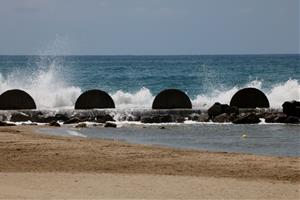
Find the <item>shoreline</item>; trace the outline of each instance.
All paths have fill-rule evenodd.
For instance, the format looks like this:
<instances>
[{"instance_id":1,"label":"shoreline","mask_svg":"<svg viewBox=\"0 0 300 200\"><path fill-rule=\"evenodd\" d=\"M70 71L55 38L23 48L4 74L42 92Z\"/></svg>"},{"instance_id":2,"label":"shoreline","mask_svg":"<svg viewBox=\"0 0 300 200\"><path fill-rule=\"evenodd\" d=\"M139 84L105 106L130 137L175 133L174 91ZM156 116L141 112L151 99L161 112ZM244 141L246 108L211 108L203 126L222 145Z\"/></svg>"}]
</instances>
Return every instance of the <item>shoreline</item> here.
<instances>
[{"instance_id":1,"label":"shoreline","mask_svg":"<svg viewBox=\"0 0 300 200\"><path fill-rule=\"evenodd\" d=\"M131 198L232 198L270 198L296 199L300 193L300 171L299 167L300 157L287 157L263 156L237 153L215 152L177 149L173 148L132 144L121 141L102 139L96 139L56 136L39 133L37 126L15 126L13 127L0 127L0 191L5 191L0 194L0 198Z\"/></svg>"}]
</instances>

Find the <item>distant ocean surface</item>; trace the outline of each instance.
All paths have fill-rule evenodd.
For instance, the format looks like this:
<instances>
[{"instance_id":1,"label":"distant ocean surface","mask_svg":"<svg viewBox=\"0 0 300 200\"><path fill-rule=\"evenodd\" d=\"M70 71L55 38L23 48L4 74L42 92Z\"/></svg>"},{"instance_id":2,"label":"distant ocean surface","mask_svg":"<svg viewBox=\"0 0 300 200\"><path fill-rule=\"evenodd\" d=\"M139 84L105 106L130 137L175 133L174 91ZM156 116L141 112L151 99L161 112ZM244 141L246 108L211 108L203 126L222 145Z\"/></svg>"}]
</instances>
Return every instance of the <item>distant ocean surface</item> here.
<instances>
[{"instance_id":1,"label":"distant ocean surface","mask_svg":"<svg viewBox=\"0 0 300 200\"><path fill-rule=\"evenodd\" d=\"M206 109L215 102L228 103L235 92L244 87L255 87L261 89L268 97L272 108L281 108L281 104L287 100L300 100L300 55L237 55L213 56L0 56L0 92L16 88L24 90L33 96L39 109L49 109L72 108L78 96L87 89L100 89L108 92L113 98L118 109L144 109L151 108L153 99L161 90L169 88L177 88L186 92L191 99L194 108Z\"/></svg>"}]
</instances>

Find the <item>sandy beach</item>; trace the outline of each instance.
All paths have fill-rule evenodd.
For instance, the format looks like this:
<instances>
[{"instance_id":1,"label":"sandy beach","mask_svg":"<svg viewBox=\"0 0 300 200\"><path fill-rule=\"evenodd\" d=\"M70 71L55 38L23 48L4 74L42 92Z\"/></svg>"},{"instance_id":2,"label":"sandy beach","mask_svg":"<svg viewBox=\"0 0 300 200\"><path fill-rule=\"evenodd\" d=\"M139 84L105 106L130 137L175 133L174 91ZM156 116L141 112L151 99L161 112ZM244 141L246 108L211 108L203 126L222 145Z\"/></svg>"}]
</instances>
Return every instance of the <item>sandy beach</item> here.
<instances>
[{"instance_id":1,"label":"sandy beach","mask_svg":"<svg viewBox=\"0 0 300 200\"><path fill-rule=\"evenodd\" d=\"M239 199L243 198L294 199L299 198L300 192L299 188L300 178L300 158L262 156L222 152L218 153L176 149L153 146L136 145L118 141L51 136L39 133L36 127L32 126L0 127L0 198L142 198L177 198L181 199L192 198L209 198L213 199L224 198Z\"/></svg>"}]
</instances>

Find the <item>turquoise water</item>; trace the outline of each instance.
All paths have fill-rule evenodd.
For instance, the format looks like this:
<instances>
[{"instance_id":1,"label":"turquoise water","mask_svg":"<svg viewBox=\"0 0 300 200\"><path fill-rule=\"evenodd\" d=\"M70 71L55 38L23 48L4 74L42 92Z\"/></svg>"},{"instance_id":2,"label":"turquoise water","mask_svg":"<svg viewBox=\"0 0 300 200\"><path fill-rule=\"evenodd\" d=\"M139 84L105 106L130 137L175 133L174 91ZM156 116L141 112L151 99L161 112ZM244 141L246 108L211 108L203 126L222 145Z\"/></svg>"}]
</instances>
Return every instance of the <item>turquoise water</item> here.
<instances>
[{"instance_id":1,"label":"turquoise water","mask_svg":"<svg viewBox=\"0 0 300 200\"><path fill-rule=\"evenodd\" d=\"M48 108L73 107L77 97L85 90L97 88L109 92L113 97L118 108L150 108L154 96L160 91L166 88L177 88L186 92L193 101L193 106L199 108L208 107L216 101L228 103L233 94L240 88L251 86L263 90L269 98L272 107L280 107L284 100L300 99L300 55L234 55L232 56L55 56L0 56L0 92L14 88L21 88L31 94L37 102L39 108Z\"/></svg>"}]
</instances>

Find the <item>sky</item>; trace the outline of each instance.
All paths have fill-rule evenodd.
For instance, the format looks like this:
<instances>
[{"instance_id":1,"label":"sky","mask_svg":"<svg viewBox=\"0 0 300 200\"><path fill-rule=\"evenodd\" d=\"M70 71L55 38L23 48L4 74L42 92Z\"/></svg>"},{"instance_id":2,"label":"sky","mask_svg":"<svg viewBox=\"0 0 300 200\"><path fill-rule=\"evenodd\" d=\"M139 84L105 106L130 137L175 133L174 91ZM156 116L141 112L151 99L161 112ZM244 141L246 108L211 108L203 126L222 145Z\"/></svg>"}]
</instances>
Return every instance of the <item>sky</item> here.
<instances>
[{"instance_id":1,"label":"sky","mask_svg":"<svg viewBox=\"0 0 300 200\"><path fill-rule=\"evenodd\" d=\"M299 20L300 0L0 0L0 55L7 55L58 54L71 55L182 55L187 54L191 55L208 54L280 54L299 53Z\"/></svg>"}]
</instances>

